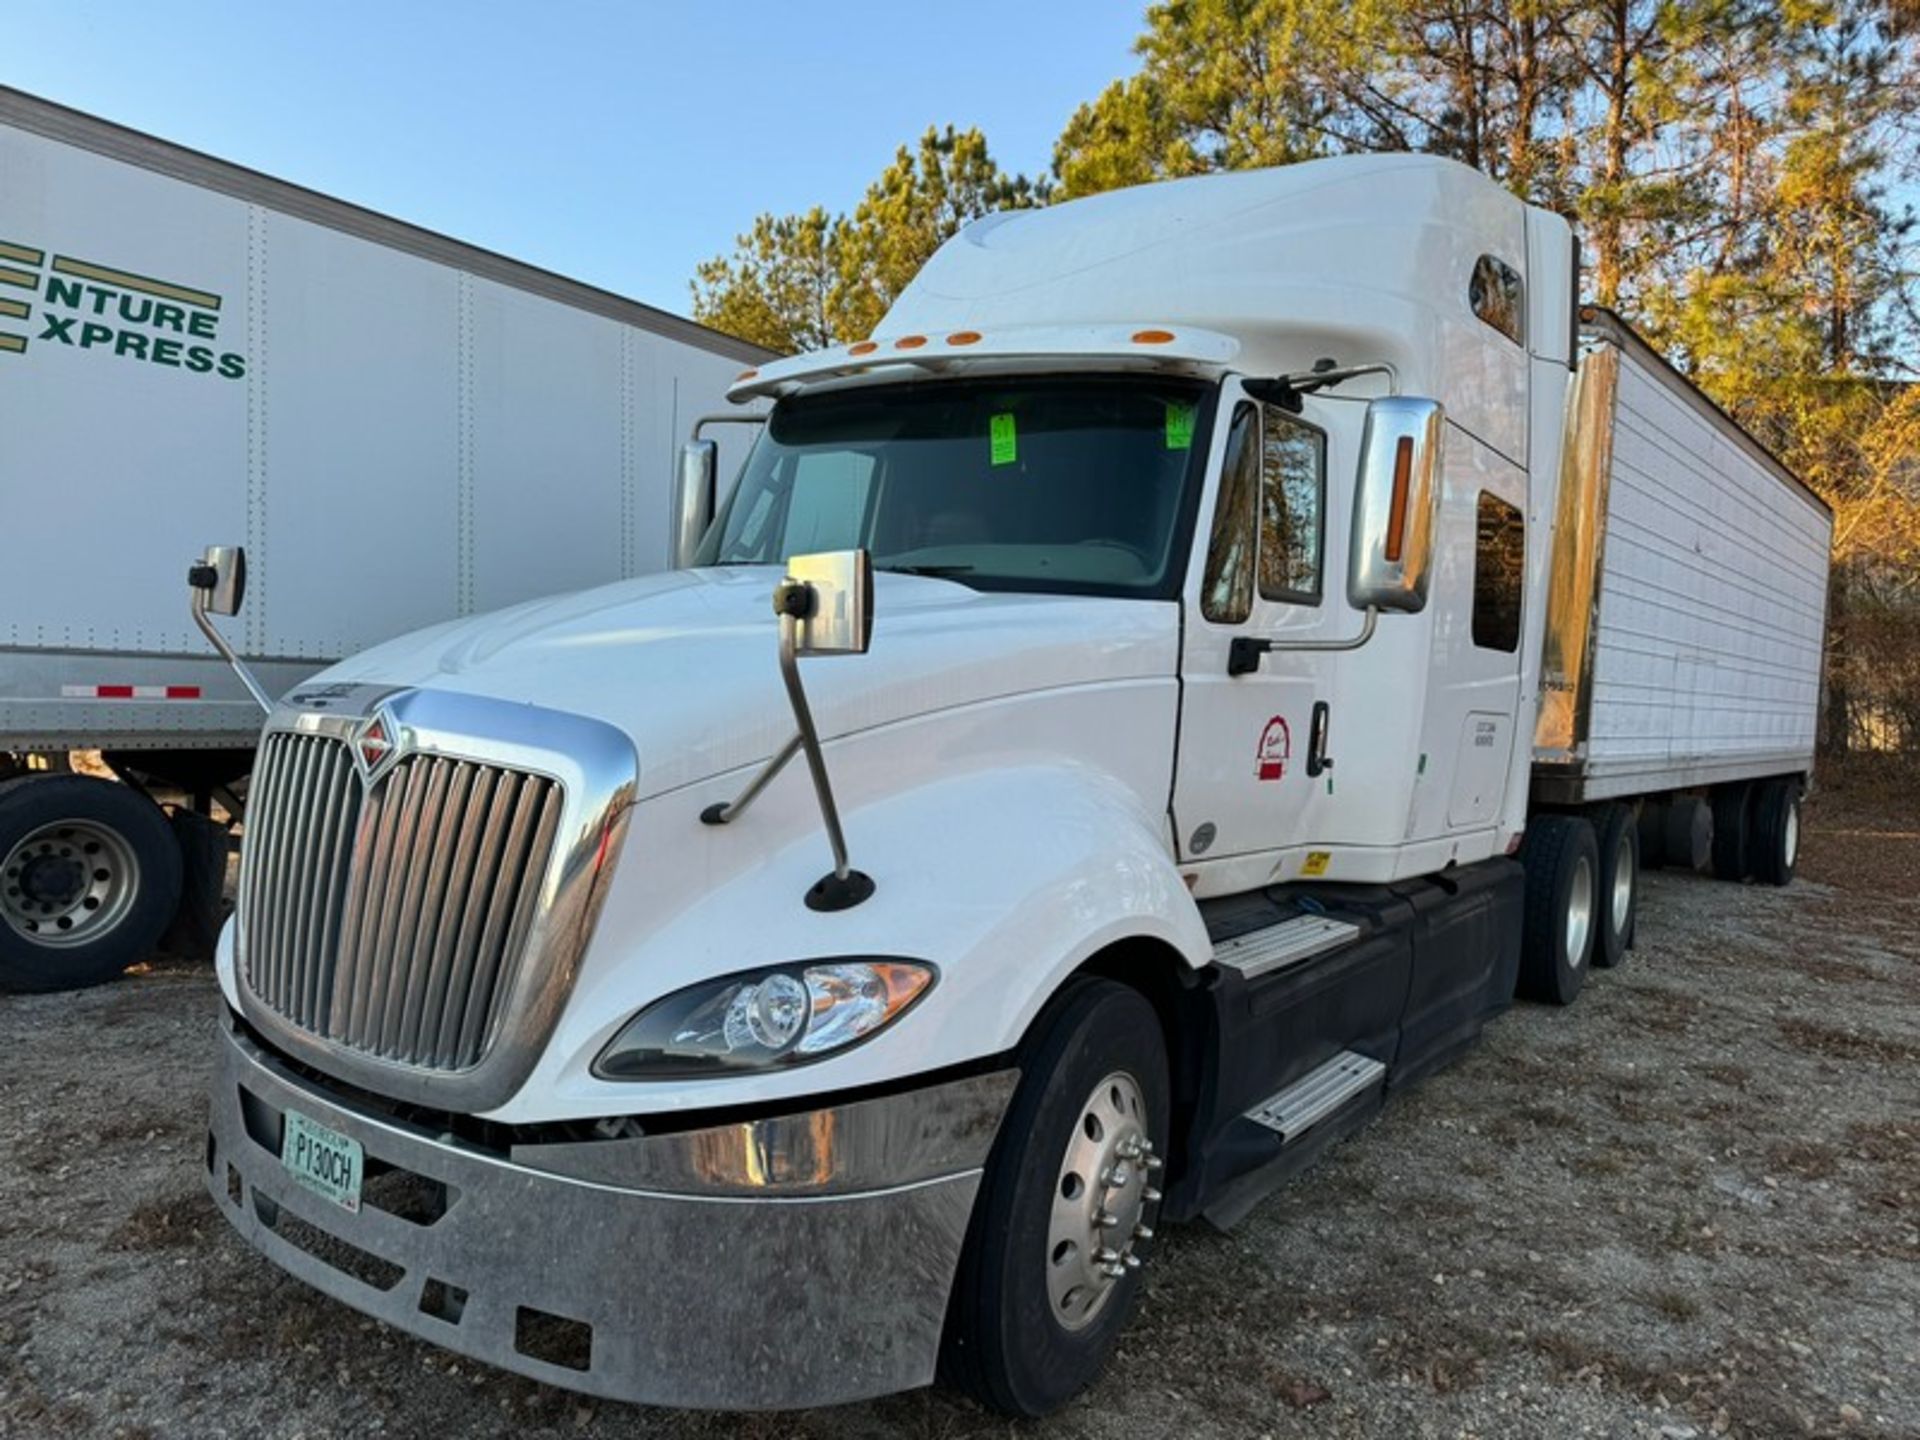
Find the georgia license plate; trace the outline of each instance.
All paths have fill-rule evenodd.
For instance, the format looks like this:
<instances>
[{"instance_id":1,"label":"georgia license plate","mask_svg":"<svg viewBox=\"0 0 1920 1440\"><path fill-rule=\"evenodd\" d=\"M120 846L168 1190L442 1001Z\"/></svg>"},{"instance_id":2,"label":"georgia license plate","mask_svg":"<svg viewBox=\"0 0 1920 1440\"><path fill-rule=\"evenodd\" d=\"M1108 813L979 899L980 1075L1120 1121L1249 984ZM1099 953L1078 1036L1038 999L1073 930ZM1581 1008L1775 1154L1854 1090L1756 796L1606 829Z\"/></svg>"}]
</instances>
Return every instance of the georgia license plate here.
<instances>
[{"instance_id":1,"label":"georgia license plate","mask_svg":"<svg viewBox=\"0 0 1920 1440\"><path fill-rule=\"evenodd\" d=\"M298 1183L354 1213L359 1211L364 1162L363 1148L357 1140L333 1130L291 1109L285 1111L281 1162Z\"/></svg>"}]
</instances>

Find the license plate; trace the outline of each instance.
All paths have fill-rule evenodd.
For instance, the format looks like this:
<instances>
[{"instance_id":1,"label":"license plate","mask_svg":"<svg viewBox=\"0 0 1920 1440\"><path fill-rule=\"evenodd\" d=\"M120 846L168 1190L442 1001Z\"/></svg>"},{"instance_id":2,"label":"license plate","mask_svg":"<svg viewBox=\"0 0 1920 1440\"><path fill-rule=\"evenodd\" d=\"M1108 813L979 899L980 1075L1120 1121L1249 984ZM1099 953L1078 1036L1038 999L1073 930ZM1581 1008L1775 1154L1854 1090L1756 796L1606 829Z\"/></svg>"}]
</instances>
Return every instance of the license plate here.
<instances>
[{"instance_id":1,"label":"license plate","mask_svg":"<svg viewBox=\"0 0 1920 1440\"><path fill-rule=\"evenodd\" d=\"M285 1168L300 1184L349 1211L358 1213L364 1166L363 1148L357 1140L335 1131L295 1111L287 1110L284 1115L284 1133L281 1159Z\"/></svg>"}]
</instances>

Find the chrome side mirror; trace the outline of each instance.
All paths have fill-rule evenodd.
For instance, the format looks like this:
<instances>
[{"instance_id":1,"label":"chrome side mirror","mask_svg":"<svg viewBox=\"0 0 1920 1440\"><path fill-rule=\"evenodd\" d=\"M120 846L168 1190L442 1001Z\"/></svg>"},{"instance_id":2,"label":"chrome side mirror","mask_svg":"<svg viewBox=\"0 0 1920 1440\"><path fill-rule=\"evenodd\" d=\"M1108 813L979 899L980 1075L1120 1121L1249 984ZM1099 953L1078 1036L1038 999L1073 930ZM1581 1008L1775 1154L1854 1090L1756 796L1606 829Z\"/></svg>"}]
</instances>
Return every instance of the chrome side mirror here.
<instances>
[{"instance_id":1,"label":"chrome side mirror","mask_svg":"<svg viewBox=\"0 0 1920 1440\"><path fill-rule=\"evenodd\" d=\"M1438 401L1393 395L1369 401L1362 442L1351 539L1348 596L1353 607L1410 613L1421 611L1427 602L1440 482L1444 412Z\"/></svg>"},{"instance_id":2,"label":"chrome side mirror","mask_svg":"<svg viewBox=\"0 0 1920 1440\"><path fill-rule=\"evenodd\" d=\"M690 568L714 516L717 502L718 445L712 440L695 439L686 443L680 451L671 528L673 551L673 568L680 569Z\"/></svg>"}]
</instances>

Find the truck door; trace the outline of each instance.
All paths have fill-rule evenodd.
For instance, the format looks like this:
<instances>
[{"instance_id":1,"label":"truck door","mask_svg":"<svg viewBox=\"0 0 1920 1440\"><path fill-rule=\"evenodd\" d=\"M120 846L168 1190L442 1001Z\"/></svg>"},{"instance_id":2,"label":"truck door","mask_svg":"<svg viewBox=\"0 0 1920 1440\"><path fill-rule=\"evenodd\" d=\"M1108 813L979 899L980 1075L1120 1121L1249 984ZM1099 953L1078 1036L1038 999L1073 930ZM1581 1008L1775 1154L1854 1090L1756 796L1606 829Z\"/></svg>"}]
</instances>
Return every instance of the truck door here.
<instances>
[{"instance_id":1,"label":"truck door","mask_svg":"<svg viewBox=\"0 0 1920 1440\"><path fill-rule=\"evenodd\" d=\"M1321 639L1330 611L1345 615L1345 606L1325 605L1327 431L1304 416L1253 398L1231 380L1223 389L1209 474L1215 478L1209 505L1203 505L1196 560L1189 570L1182 663L1183 693L1173 807L1180 859L1212 859L1274 851L1300 842L1313 780L1308 771L1316 707L1330 700L1331 654L1280 650L1235 656L1234 641Z\"/></svg>"}]
</instances>

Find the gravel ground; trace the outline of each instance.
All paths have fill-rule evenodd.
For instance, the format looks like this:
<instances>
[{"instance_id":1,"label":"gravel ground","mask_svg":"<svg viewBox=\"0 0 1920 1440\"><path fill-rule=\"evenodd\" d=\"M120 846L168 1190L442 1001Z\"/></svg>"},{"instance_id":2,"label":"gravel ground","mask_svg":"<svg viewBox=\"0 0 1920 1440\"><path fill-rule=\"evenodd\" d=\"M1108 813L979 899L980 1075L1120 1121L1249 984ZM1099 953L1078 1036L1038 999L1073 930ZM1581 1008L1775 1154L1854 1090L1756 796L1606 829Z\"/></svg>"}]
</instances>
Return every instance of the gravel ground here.
<instances>
[{"instance_id":1,"label":"gravel ground","mask_svg":"<svg viewBox=\"0 0 1920 1440\"><path fill-rule=\"evenodd\" d=\"M1037 1436L1920 1436L1920 809L1913 794L1865 787L1824 793L1811 804L1801 882L1785 892L1664 873L1647 877L1638 947L1623 970L1600 976L1571 1011L1516 1007L1466 1060L1425 1083L1225 1237L1197 1227L1172 1232L1151 1266L1143 1305L1107 1378L1056 1419L1016 1429ZM966 1436L1008 1433L1007 1423L939 1391L813 1414L750 1418L673 1414L582 1399L455 1359L305 1290L234 1239L200 1190L201 1085L216 991L204 967L161 961L117 985L77 995L0 999L0 1436Z\"/></svg>"}]
</instances>

